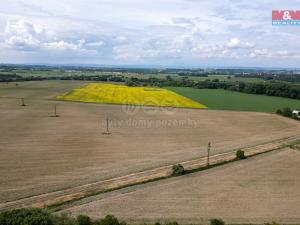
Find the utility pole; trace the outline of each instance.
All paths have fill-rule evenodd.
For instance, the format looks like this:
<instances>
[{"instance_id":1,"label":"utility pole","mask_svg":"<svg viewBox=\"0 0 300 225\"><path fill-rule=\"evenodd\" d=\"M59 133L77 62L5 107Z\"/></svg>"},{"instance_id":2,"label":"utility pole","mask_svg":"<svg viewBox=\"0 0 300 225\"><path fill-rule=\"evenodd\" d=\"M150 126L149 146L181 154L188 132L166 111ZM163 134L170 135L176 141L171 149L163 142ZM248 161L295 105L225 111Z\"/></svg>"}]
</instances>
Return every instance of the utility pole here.
<instances>
[{"instance_id":1,"label":"utility pole","mask_svg":"<svg viewBox=\"0 0 300 225\"><path fill-rule=\"evenodd\" d=\"M211 146L211 142L208 143L207 154L207 166L211 165L210 164L210 154Z\"/></svg>"},{"instance_id":2,"label":"utility pole","mask_svg":"<svg viewBox=\"0 0 300 225\"><path fill-rule=\"evenodd\" d=\"M57 104L55 104L54 107L54 117L59 117L59 115L57 113Z\"/></svg>"},{"instance_id":3,"label":"utility pole","mask_svg":"<svg viewBox=\"0 0 300 225\"><path fill-rule=\"evenodd\" d=\"M109 130L109 120L107 116L106 119L106 131L101 134L108 135L112 134L111 133Z\"/></svg>"},{"instance_id":4,"label":"utility pole","mask_svg":"<svg viewBox=\"0 0 300 225\"><path fill-rule=\"evenodd\" d=\"M21 106L26 106L24 98L21 98L22 104Z\"/></svg>"},{"instance_id":5,"label":"utility pole","mask_svg":"<svg viewBox=\"0 0 300 225\"><path fill-rule=\"evenodd\" d=\"M106 132L107 134L110 133L109 130L109 121L107 116L106 121Z\"/></svg>"}]
</instances>

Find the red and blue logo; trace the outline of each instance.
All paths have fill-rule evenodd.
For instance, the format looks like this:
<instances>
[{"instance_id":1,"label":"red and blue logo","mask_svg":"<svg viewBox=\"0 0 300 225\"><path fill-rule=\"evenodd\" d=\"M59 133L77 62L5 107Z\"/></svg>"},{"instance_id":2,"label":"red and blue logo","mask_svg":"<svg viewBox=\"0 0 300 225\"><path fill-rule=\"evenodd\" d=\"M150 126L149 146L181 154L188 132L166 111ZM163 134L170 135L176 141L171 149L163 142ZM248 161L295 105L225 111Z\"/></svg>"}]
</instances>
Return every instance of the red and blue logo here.
<instances>
[{"instance_id":1,"label":"red and blue logo","mask_svg":"<svg viewBox=\"0 0 300 225\"><path fill-rule=\"evenodd\" d=\"M272 13L272 25L277 26L299 26L300 24L300 10L273 10Z\"/></svg>"}]
</instances>

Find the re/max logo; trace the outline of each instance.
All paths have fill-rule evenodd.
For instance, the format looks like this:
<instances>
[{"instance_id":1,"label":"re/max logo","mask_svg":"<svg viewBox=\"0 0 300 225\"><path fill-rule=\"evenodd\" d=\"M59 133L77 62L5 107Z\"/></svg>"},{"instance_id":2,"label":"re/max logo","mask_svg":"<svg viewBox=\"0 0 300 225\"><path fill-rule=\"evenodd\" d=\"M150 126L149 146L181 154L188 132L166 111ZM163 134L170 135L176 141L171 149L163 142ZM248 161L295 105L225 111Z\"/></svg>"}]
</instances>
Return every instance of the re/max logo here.
<instances>
[{"instance_id":1,"label":"re/max logo","mask_svg":"<svg viewBox=\"0 0 300 225\"><path fill-rule=\"evenodd\" d=\"M300 25L300 10L273 10L272 13L272 25L277 25L284 26L289 25L296 26Z\"/></svg>"}]
</instances>

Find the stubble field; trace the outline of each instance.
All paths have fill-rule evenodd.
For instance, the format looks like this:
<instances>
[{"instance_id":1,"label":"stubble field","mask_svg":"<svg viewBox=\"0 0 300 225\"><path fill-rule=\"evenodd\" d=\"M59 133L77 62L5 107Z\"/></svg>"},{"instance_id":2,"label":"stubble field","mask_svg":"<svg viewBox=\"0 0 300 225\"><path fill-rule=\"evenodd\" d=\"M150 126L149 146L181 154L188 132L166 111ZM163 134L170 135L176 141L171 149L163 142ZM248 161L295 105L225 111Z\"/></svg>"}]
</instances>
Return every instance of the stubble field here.
<instances>
[{"instance_id":1,"label":"stubble field","mask_svg":"<svg viewBox=\"0 0 300 225\"><path fill-rule=\"evenodd\" d=\"M221 218L229 224L262 224L274 221L281 224L299 224L300 216L300 195L299 191L300 181L300 170L299 168L300 154L299 150L285 149L283 150L264 154L253 158L204 171L184 176L128 188L110 193L95 196L92 202L73 207L66 211L73 213L73 215L86 214L94 218L98 218L108 214L112 214L126 221L139 224L160 221L176 221L186 224L207 224L210 218Z\"/></svg>"},{"instance_id":2,"label":"stubble field","mask_svg":"<svg viewBox=\"0 0 300 225\"><path fill-rule=\"evenodd\" d=\"M212 154L230 151L235 148L261 143L275 139L300 134L300 127L297 121L265 113L234 112L192 109L178 109L166 110L162 108L146 107L139 107L132 111L117 105L54 101L56 96L87 84L79 81L45 81L41 82L25 82L18 85L12 84L0 84L0 157L0 203L13 200L88 183L177 162L194 158L205 155L207 143L212 141ZM111 135L102 135L105 130L107 116L109 118ZM60 117L53 117L54 104L57 104L57 111ZM20 106L20 99L15 98L25 98L26 107Z\"/></svg>"}]
</instances>

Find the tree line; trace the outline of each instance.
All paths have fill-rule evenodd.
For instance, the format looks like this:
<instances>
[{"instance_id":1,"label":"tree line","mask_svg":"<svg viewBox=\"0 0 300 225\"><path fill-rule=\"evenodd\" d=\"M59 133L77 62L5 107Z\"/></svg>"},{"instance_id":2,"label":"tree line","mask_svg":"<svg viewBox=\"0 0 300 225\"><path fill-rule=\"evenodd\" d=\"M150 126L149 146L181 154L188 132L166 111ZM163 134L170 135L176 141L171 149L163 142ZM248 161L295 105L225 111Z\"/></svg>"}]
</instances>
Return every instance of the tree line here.
<instances>
[{"instance_id":1,"label":"tree line","mask_svg":"<svg viewBox=\"0 0 300 225\"><path fill-rule=\"evenodd\" d=\"M48 211L44 209L29 208L27 209L16 209L0 213L0 224L3 225L127 225L127 223L123 221L119 221L116 217L112 215L108 215L101 219L96 220L92 220L89 216L85 215L78 215L76 218L72 217L65 213L63 214L53 214ZM225 225L224 221L220 219L210 219L210 225ZM163 225L180 225L176 222L168 222ZM270 224L268 223L264 225L280 225L274 222ZM157 222L153 225L161 225L161 223Z\"/></svg>"},{"instance_id":2,"label":"tree line","mask_svg":"<svg viewBox=\"0 0 300 225\"><path fill-rule=\"evenodd\" d=\"M78 75L58 76L48 76L50 77L44 76L28 76L24 77L19 75L5 74L0 74L0 82L13 82L30 81L34 81L53 80L73 80L92 81L100 81L107 82L105 81L116 82L125 82L126 80L127 79L123 76L111 75Z\"/></svg>"},{"instance_id":3,"label":"tree line","mask_svg":"<svg viewBox=\"0 0 300 225\"><path fill-rule=\"evenodd\" d=\"M202 89L222 89L239 92L251 94L256 94L274 96L290 98L295 99L300 99L300 85L296 84L292 84L278 81L266 82L241 82L219 81L219 79L200 81L189 80L186 76L179 80L176 80L172 78L167 76L167 79L151 78L146 79L136 78L131 78L125 82L129 86L146 86L146 85L163 87L164 86L187 87Z\"/></svg>"},{"instance_id":4,"label":"tree line","mask_svg":"<svg viewBox=\"0 0 300 225\"><path fill-rule=\"evenodd\" d=\"M245 74L235 75L235 77L246 78L255 78L262 79L268 81L273 80L284 81L293 83L298 82L300 82L300 74L295 73L291 72L287 72L283 73L274 73L276 74L268 73L250 74Z\"/></svg>"},{"instance_id":5,"label":"tree line","mask_svg":"<svg viewBox=\"0 0 300 225\"><path fill-rule=\"evenodd\" d=\"M94 75L90 76L86 75L73 75L58 77L22 77L18 75L11 76L0 74L0 82L32 81L35 80L76 80L91 81L114 82L122 82L129 86L151 86L164 87L168 86L181 87L189 87L201 89L222 89L239 92L251 94L256 94L274 96L290 98L295 99L300 99L300 86L299 84L283 82L279 81L259 82L247 82L235 81L221 81L218 79L199 81L192 80L184 76L179 79L175 79L171 76L167 76L164 78L152 77L146 78L140 77L142 78L133 77L129 78L121 75Z\"/></svg>"}]
</instances>

